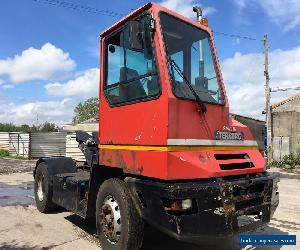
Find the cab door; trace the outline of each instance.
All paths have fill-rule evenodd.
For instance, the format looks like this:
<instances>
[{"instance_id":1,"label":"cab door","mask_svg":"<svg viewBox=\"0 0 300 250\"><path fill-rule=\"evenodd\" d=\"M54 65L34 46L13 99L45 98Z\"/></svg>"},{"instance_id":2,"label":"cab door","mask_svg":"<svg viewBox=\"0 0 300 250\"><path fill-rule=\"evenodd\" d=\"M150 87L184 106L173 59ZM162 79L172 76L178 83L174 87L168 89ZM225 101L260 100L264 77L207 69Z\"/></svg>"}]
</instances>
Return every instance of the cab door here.
<instances>
[{"instance_id":1,"label":"cab door","mask_svg":"<svg viewBox=\"0 0 300 250\"><path fill-rule=\"evenodd\" d=\"M101 39L102 55L102 59L101 63L102 71L101 78L99 118L100 122L100 143L108 145L165 145L167 134L167 98L163 98L161 84L159 77L157 64L155 46L155 33L151 34L148 28L149 16L144 14L143 17L134 19L134 27L131 20L120 27L116 28L112 33ZM132 29L138 25L139 31L134 35L138 36L141 42L139 46L132 47L132 32L137 32Z\"/></svg>"}]
</instances>

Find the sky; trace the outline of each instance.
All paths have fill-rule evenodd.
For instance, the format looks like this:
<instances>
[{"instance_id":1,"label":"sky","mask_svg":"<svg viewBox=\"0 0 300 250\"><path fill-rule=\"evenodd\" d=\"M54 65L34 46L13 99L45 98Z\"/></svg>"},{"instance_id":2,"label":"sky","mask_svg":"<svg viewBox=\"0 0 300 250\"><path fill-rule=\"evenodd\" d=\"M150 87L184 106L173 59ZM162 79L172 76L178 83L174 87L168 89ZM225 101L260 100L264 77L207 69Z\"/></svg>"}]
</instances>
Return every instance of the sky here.
<instances>
[{"instance_id":1,"label":"sky","mask_svg":"<svg viewBox=\"0 0 300 250\"><path fill-rule=\"evenodd\" d=\"M119 19L147 2L143 0L117 1L79 0L2 0L0 6L0 123L11 122L17 124L40 124L47 121L61 125L72 121L74 108L79 102L98 95L99 63L99 37L100 33ZM300 86L300 1L292 0L226 0L222 1L202 0L160 0L156 2L176 11L190 18L195 18L195 14L192 10L193 6L198 5L202 7L211 27L215 34L215 41L222 72L225 81L231 112L259 119L265 119L261 112L264 108L264 74L263 35L268 33L269 43L270 83L272 89ZM292 91L272 93L272 104L285 99L298 92ZM257 39L253 40L231 36L231 34Z\"/></svg>"}]
</instances>

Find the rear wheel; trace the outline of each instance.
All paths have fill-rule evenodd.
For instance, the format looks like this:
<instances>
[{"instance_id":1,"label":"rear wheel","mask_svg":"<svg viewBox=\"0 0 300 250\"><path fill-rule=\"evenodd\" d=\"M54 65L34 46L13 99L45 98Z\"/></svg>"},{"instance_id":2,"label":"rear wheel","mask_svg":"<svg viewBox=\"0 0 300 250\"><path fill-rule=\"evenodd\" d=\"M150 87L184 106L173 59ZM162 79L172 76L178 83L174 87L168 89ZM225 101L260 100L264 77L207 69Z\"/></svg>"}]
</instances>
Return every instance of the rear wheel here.
<instances>
[{"instance_id":1,"label":"rear wheel","mask_svg":"<svg viewBox=\"0 0 300 250\"><path fill-rule=\"evenodd\" d=\"M136 250L141 248L143 240L144 228L144 224L136 209L128 189L126 183L118 179L109 179L102 184L97 195L96 210L96 219L98 235L102 249L107 250L109 249L114 250Z\"/></svg>"},{"instance_id":2,"label":"rear wheel","mask_svg":"<svg viewBox=\"0 0 300 250\"><path fill-rule=\"evenodd\" d=\"M47 166L44 162L41 162L37 167L35 175L34 189L36 205L38 210L43 213L46 213L52 211L56 208L56 206L52 201L53 192L49 177Z\"/></svg>"}]
</instances>

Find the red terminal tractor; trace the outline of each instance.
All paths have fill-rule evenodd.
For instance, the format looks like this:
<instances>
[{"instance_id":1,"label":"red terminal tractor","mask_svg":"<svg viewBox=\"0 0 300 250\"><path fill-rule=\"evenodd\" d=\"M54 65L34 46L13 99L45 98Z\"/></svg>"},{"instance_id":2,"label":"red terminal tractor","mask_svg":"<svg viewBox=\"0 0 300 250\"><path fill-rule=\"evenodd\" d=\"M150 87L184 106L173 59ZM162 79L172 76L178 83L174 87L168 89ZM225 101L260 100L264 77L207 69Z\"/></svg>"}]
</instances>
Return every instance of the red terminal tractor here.
<instances>
[{"instance_id":1,"label":"red terminal tractor","mask_svg":"<svg viewBox=\"0 0 300 250\"><path fill-rule=\"evenodd\" d=\"M99 132L92 135L79 131L76 138L86 159L85 164L80 164L71 158L65 157L42 158L38 160L34 171L36 204L39 211L46 213L60 206L86 219L95 219L100 242L103 249L140 249L143 241L144 226L146 222L179 240L194 242L221 239L237 233L249 231L269 222L279 202L279 197L277 184L279 180L278 174L267 172L265 162L248 128L230 117L228 99L218 60L212 33L207 21L202 15L200 8L194 8L199 21L194 21L154 3L149 3L134 11L101 34L100 51Z\"/></svg>"}]
</instances>

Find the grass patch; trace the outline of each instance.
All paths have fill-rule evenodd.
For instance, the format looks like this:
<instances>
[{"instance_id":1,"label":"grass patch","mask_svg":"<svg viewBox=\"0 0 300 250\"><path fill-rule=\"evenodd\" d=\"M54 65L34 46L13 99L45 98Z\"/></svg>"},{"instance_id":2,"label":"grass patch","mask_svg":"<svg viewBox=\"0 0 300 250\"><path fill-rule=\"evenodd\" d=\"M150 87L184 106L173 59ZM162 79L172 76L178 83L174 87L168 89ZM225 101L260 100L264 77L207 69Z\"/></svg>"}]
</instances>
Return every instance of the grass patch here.
<instances>
[{"instance_id":1,"label":"grass patch","mask_svg":"<svg viewBox=\"0 0 300 250\"><path fill-rule=\"evenodd\" d=\"M21 160L28 160L28 158L27 157L19 156L9 156L9 158L11 158Z\"/></svg>"},{"instance_id":2,"label":"grass patch","mask_svg":"<svg viewBox=\"0 0 300 250\"><path fill-rule=\"evenodd\" d=\"M0 149L0 157L9 157L9 151L8 150Z\"/></svg>"},{"instance_id":3,"label":"grass patch","mask_svg":"<svg viewBox=\"0 0 300 250\"><path fill-rule=\"evenodd\" d=\"M23 160L28 160L28 158L21 156L14 156L10 155L8 150L0 149L0 158L6 157L14 159Z\"/></svg>"}]
</instances>

